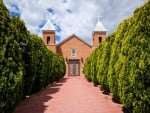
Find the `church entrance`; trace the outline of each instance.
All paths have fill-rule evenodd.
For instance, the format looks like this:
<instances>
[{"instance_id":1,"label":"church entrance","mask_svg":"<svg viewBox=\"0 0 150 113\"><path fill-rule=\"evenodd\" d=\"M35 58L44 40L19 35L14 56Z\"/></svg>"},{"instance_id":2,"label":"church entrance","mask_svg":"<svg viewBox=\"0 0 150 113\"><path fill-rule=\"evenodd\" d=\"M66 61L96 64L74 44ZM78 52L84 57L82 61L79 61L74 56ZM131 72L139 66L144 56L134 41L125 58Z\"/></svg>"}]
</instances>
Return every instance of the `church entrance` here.
<instances>
[{"instance_id":1,"label":"church entrance","mask_svg":"<svg viewBox=\"0 0 150 113\"><path fill-rule=\"evenodd\" d=\"M78 59L69 59L68 64L68 74L70 75L79 76L80 74L80 60Z\"/></svg>"}]
</instances>

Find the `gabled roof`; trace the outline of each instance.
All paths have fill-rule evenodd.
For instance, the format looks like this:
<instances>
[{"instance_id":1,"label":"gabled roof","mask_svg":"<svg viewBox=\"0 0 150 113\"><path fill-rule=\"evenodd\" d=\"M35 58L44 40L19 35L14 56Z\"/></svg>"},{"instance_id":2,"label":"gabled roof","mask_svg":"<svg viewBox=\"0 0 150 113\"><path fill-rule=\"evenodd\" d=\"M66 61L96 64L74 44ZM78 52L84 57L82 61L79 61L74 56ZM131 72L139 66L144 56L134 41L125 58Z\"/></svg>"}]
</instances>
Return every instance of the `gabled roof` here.
<instances>
[{"instance_id":1,"label":"gabled roof","mask_svg":"<svg viewBox=\"0 0 150 113\"><path fill-rule=\"evenodd\" d=\"M59 46L63 44L69 40L73 38L75 38L79 40L85 44L90 47L92 47L92 46L84 41L80 38L74 34L73 34L70 36L69 37L58 44L56 45Z\"/></svg>"},{"instance_id":2,"label":"gabled roof","mask_svg":"<svg viewBox=\"0 0 150 113\"><path fill-rule=\"evenodd\" d=\"M55 27L52 23L50 19L48 19L48 20L44 26L43 26L41 30L54 30L55 32Z\"/></svg>"}]
</instances>

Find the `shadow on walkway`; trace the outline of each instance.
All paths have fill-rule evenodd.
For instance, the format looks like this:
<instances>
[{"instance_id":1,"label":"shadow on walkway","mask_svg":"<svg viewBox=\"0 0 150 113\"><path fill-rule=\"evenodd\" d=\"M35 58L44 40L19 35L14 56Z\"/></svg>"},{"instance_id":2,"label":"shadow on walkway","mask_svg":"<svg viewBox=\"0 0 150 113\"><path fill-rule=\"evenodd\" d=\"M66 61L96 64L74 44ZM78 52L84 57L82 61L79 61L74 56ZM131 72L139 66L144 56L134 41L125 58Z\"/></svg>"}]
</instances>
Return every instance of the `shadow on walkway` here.
<instances>
[{"instance_id":1,"label":"shadow on walkway","mask_svg":"<svg viewBox=\"0 0 150 113\"><path fill-rule=\"evenodd\" d=\"M49 95L59 92L59 90L61 87L69 78L64 78L60 80L54 83L49 85L37 93L34 94L25 99L17 105L16 109L15 109L14 113L44 113L44 112L48 106L44 104L47 102L52 99L53 99L53 97Z\"/></svg>"},{"instance_id":2,"label":"shadow on walkway","mask_svg":"<svg viewBox=\"0 0 150 113\"><path fill-rule=\"evenodd\" d=\"M124 105L121 103L120 99L112 95L114 94L110 93L110 91L107 91L102 88L102 86L100 86L100 90L102 93L103 94L107 96L111 96L110 97L112 101L113 102L117 104L118 104L122 105L120 104ZM129 111L123 106L122 109L123 113L129 113Z\"/></svg>"}]
</instances>

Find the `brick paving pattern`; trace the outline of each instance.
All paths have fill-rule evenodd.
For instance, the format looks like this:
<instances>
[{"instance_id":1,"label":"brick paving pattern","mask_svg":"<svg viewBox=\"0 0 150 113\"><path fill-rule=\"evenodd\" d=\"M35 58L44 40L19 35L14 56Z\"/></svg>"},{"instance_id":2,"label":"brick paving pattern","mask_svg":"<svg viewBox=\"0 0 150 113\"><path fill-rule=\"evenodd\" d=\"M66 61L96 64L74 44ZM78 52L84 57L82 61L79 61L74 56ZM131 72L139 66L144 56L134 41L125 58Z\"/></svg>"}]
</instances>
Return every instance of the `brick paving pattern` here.
<instances>
[{"instance_id":1,"label":"brick paving pattern","mask_svg":"<svg viewBox=\"0 0 150 113\"><path fill-rule=\"evenodd\" d=\"M66 76L60 81L48 86L41 91L37 93L32 95L28 98L21 102L19 104L16 108L14 113L123 113L121 105L113 102L112 103L111 96L103 94L99 87L94 87L92 83L87 82L83 75L81 76Z\"/></svg>"}]
</instances>

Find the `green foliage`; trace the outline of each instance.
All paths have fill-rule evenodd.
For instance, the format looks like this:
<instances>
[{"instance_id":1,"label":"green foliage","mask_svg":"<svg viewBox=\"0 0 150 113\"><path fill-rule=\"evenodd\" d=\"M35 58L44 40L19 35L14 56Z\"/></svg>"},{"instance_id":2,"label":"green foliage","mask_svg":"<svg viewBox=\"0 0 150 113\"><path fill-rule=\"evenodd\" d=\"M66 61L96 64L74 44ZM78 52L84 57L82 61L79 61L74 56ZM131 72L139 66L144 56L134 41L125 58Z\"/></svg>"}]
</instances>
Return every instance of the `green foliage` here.
<instances>
[{"instance_id":1,"label":"green foliage","mask_svg":"<svg viewBox=\"0 0 150 113\"><path fill-rule=\"evenodd\" d=\"M58 80L64 76L65 74L65 64L63 58L59 56L58 55L53 53L47 49L43 42L39 37L35 35L31 35L30 40L27 47L26 52L24 55L25 67L25 75L24 79L25 81L24 94L27 95L31 94L38 91L42 88L43 88L51 82Z\"/></svg>"},{"instance_id":2,"label":"green foliage","mask_svg":"<svg viewBox=\"0 0 150 113\"><path fill-rule=\"evenodd\" d=\"M0 3L0 55L0 113L12 113L13 110L16 104L24 97L40 90L50 83L51 83L62 78L65 74L65 66L64 59L56 54L55 54L48 50L42 41L39 37L35 35L31 35L27 30L23 21L16 17L9 18L9 13L1 0ZM23 42L27 44L26 51L25 53L22 53L20 42Z\"/></svg>"},{"instance_id":3,"label":"green foliage","mask_svg":"<svg viewBox=\"0 0 150 113\"><path fill-rule=\"evenodd\" d=\"M23 87L23 81L22 79L23 75L22 68L23 70L22 60L22 56L20 50L20 46L18 42L18 36L17 38L14 34L18 35L18 33L14 30L12 30L17 28L12 24L10 17L9 19L8 11L2 2L0 5L0 14L1 12L0 19L0 27L1 31L0 34L0 112L3 113L7 113L11 112L15 105L22 97L22 90L21 90Z\"/></svg>"},{"instance_id":4,"label":"green foliage","mask_svg":"<svg viewBox=\"0 0 150 113\"><path fill-rule=\"evenodd\" d=\"M110 78L108 72L108 67L110 64L109 65L110 61L110 60L112 49L112 47L114 40L115 33L114 33L112 34L111 35L107 37L106 41L100 46L101 48L99 52L98 50L99 56L102 56L96 61L98 62L97 66L98 70L97 77L99 82L103 87L103 88L109 92L110 87L108 87L112 85L108 84L110 81L111 80L107 78Z\"/></svg>"},{"instance_id":5,"label":"green foliage","mask_svg":"<svg viewBox=\"0 0 150 113\"><path fill-rule=\"evenodd\" d=\"M95 51L99 50L97 49L95 50L94 50L90 57L87 58L85 64L84 69L83 67L83 72L88 80L89 81L93 81L96 86L98 83L96 73L97 75L97 70L96 65L97 67L97 59L99 59L97 56L98 53Z\"/></svg>"},{"instance_id":6,"label":"green foliage","mask_svg":"<svg viewBox=\"0 0 150 113\"><path fill-rule=\"evenodd\" d=\"M149 113L150 109L149 107L150 105L150 50L150 15L150 0L148 0L148 2L143 6L135 10L134 15L130 18L123 21L119 26L116 32L107 37L106 41L99 45L99 46L89 57L86 62L84 67L84 71L86 78L91 80L94 81L98 81L98 83L102 85L105 90L112 92L115 97L118 97L128 110L129 112L134 113ZM96 75L98 76L93 78L98 80L93 80L91 70L96 70ZM97 65L91 65L97 61ZM91 58L94 56L94 59Z\"/></svg>"}]
</instances>

